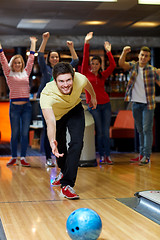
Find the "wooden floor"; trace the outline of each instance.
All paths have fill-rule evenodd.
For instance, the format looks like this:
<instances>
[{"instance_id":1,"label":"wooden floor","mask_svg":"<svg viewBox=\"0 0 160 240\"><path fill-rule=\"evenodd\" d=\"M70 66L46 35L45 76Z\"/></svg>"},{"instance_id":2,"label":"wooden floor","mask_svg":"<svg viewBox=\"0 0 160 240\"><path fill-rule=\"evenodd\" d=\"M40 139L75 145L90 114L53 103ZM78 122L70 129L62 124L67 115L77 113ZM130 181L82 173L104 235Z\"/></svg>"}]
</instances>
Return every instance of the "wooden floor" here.
<instances>
[{"instance_id":1,"label":"wooden floor","mask_svg":"<svg viewBox=\"0 0 160 240\"><path fill-rule=\"evenodd\" d=\"M145 190L160 190L160 153L153 153L151 159L151 164L146 166L140 166L128 163L130 158L136 156L136 154L127 153L125 154L118 153L111 156L115 163L112 167L107 165L87 168L79 168L75 189L80 196L80 200L71 200L63 199L60 195L60 187L52 188L49 183L54 179L59 171L59 168L45 168L45 157L27 157L32 167L28 168L16 166L10 167L6 167L6 163L10 157L0 157L0 216L7 239L8 240L68 240L70 239L66 231L66 221L71 212L78 208L85 207L93 209L100 215L102 222L102 231L99 240L160 240L160 226L116 200L116 198L125 198L134 197L134 193Z\"/></svg>"}]
</instances>

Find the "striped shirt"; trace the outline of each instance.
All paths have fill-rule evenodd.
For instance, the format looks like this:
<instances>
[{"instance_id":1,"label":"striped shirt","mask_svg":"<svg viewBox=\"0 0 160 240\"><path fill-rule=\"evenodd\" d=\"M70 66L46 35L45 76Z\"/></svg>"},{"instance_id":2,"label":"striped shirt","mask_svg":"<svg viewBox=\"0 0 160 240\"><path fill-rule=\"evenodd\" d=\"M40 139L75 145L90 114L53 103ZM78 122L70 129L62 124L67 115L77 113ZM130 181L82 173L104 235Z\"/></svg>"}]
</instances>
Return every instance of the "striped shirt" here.
<instances>
[{"instance_id":1,"label":"striped shirt","mask_svg":"<svg viewBox=\"0 0 160 240\"><path fill-rule=\"evenodd\" d=\"M146 96L147 102L147 106L149 110L155 109L155 85L156 81L160 81L160 76L159 76L156 71L158 69L152 66L153 65L146 64L146 65L143 69L143 73L144 85ZM127 85L125 97L125 101L131 101L132 97L132 90L134 86L135 82L137 78L138 72L138 62L131 61L133 62L129 62L129 63L131 67L130 73L130 77L129 81Z\"/></svg>"},{"instance_id":2,"label":"striped shirt","mask_svg":"<svg viewBox=\"0 0 160 240\"><path fill-rule=\"evenodd\" d=\"M29 76L32 70L33 65L34 61L34 52L31 51L30 53L31 53L28 58L26 66L22 72L13 72L10 67L2 49L0 49L0 63L1 61L3 71L6 78L7 83L10 91L9 96L10 99L13 100L21 101L29 99L30 90L29 81Z\"/></svg>"}]
</instances>

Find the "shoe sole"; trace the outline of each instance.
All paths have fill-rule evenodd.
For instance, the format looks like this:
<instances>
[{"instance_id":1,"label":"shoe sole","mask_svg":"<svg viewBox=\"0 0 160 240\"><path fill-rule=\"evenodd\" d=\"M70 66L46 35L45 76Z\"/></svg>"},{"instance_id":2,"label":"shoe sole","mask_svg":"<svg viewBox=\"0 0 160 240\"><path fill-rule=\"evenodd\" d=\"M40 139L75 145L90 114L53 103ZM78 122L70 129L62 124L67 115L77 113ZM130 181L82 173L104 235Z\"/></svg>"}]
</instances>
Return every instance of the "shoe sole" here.
<instances>
[{"instance_id":1,"label":"shoe sole","mask_svg":"<svg viewBox=\"0 0 160 240\"><path fill-rule=\"evenodd\" d=\"M149 164L151 162L146 162L148 163L139 163L139 166L144 166Z\"/></svg>"},{"instance_id":2,"label":"shoe sole","mask_svg":"<svg viewBox=\"0 0 160 240\"><path fill-rule=\"evenodd\" d=\"M14 166L18 164L10 164L8 165L6 164L7 167Z\"/></svg>"},{"instance_id":3,"label":"shoe sole","mask_svg":"<svg viewBox=\"0 0 160 240\"><path fill-rule=\"evenodd\" d=\"M105 165L103 164L112 165L115 163L110 163L106 162L102 163L100 161L100 164Z\"/></svg>"},{"instance_id":4,"label":"shoe sole","mask_svg":"<svg viewBox=\"0 0 160 240\"><path fill-rule=\"evenodd\" d=\"M55 185L51 184L52 187L57 187L61 186L61 184Z\"/></svg>"},{"instance_id":5,"label":"shoe sole","mask_svg":"<svg viewBox=\"0 0 160 240\"><path fill-rule=\"evenodd\" d=\"M70 200L75 200L81 198L79 196L71 197L69 197L65 195L61 192L60 196L66 198Z\"/></svg>"},{"instance_id":6,"label":"shoe sole","mask_svg":"<svg viewBox=\"0 0 160 240\"><path fill-rule=\"evenodd\" d=\"M31 165L24 165L20 163L16 165L18 165L24 167L31 167Z\"/></svg>"},{"instance_id":7,"label":"shoe sole","mask_svg":"<svg viewBox=\"0 0 160 240\"><path fill-rule=\"evenodd\" d=\"M55 165L51 165L45 164L46 167L55 167Z\"/></svg>"},{"instance_id":8,"label":"shoe sole","mask_svg":"<svg viewBox=\"0 0 160 240\"><path fill-rule=\"evenodd\" d=\"M18 161L13 164L7 164L5 165L9 167L10 166L19 165L19 162Z\"/></svg>"}]
</instances>

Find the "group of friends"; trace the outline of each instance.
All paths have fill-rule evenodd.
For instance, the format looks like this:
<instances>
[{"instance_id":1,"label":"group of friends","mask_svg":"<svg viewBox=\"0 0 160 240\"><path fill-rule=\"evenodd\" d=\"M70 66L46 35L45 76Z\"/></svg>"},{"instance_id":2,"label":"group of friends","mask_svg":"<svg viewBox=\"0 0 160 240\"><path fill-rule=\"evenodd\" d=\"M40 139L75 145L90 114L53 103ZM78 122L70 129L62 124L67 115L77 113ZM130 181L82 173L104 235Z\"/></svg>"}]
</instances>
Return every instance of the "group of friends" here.
<instances>
[{"instance_id":1,"label":"group of friends","mask_svg":"<svg viewBox=\"0 0 160 240\"><path fill-rule=\"evenodd\" d=\"M83 146L83 140L85 125L84 110L81 101L81 93L85 90L88 109L94 118L95 126L97 149L99 153L101 164L114 164L110 155L110 144L109 131L111 119L111 106L109 96L105 90L105 81L112 73L117 65L111 52L111 44L105 40L104 47L110 65L104 70L102 70L102 61L100 56L92 56L91 59L89 54L90 42L93 38L93 32L89 32L85 37L81 73L73 71L78 64L78 57L75 51L73 41L67 41L67 45L70 51L73 60L69 63L60 61L60 57L58 51L50 51L45 60L44 53L47 42L50 36L49 31L42 34L42 42L38 51L38 61L42 75L40 86L37 95L40 100L40 104L42 112L44 131L44 146L46 158L46 164L51 167L56 166L52 159L52 153L56 158L57 164L60 170L59 174L52 183L52 186L61 186L61 192L63 196L69 199L77 199L80 197L76 193L73 188L75 184L80 157ZM140 49L137 62L133 61L127 62L126 57L131 50L131 46L125 46L119 59L119 66L130 73L130 78L127 85L125 97L125 101L131 101L133 115L139 136L139 156L129 161L136 162L140 165L145 165L149 163L151 154L153 137L152 133L155 104L155 83L160 84L160 70L150 65L151 52L149 48L145 46ZM30 37L31 44L30 49L30 54L27 60L26 67L22 55L16 55L12 57L9 64L0 43L0 60L9 89L10 107L9 113L11 126L11 149L12 157L6 165L9 166L19 164L25 167L30 167L30 163L26 160L26 154L28 143L28 136L31 119L31 104L29 100L30 91L29 82L29 77L31 73L34 62L34 55L36 48L37 39L34 37ZM17 157L17 147L19 138L20 133L21 153L20 158ZM70 141L67 147L66 133L68 129L70 136Z\"/></svg>"}]
</instances>

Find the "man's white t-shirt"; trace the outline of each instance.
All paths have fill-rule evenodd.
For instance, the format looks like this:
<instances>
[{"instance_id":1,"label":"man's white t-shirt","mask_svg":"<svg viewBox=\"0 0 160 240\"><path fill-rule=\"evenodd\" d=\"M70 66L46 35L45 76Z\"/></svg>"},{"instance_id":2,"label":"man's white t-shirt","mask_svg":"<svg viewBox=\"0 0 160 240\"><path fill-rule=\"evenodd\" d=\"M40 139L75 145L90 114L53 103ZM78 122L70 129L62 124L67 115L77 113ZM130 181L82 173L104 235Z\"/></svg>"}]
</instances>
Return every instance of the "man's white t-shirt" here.
<instances>
[{"instance_id":1,"label":"man's white t-shirt","mask_svg":"<svg viewBox=\"0 0 160 240\"><path fill-rule=\"evenodd\" d=\"M131 101L134 102L147 103L146 95L145 91L144 82L143 73L143 69L142 67L138 67L138 73L134 86L132 90L132 97Z\"/></svg>"}]
</instances>

